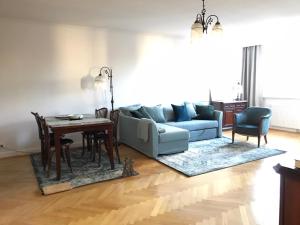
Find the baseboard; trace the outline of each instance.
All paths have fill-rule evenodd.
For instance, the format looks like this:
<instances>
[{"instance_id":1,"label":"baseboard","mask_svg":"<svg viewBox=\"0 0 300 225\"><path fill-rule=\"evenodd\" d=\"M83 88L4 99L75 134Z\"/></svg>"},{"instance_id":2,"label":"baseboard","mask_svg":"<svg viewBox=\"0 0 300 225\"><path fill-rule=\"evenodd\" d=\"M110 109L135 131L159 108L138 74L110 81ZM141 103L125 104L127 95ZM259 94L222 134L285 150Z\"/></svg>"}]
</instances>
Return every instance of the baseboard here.
<instances>
[{"instance_id":1,"label":"baseboard","mask_svg":"<svg viewBox=\"0 0 300 225\"><path fill-rule=\"evenodd\" d=\"M277 126L272 126L269 128L276 130L286 131L289 132L300 133L300 129L290 128L283 127Z\"/></svg>"},{"instance_id":2,"label":"baseboard","mask_svg":"<svg viewBox=\"0 0 300 225\"><path fill-rule=\"evenodd\" d=\"M0 159L5 158L20 156L24 156L29 155L34 153L38 153L42 150L40 150L40 146L36 146L36 147L25 148L19 149L11 149L6 147L0 148ZM74 142L72 145L72 148L77 148L82 147L82 143L78 142Z\"/></svg>"}]
</instances>

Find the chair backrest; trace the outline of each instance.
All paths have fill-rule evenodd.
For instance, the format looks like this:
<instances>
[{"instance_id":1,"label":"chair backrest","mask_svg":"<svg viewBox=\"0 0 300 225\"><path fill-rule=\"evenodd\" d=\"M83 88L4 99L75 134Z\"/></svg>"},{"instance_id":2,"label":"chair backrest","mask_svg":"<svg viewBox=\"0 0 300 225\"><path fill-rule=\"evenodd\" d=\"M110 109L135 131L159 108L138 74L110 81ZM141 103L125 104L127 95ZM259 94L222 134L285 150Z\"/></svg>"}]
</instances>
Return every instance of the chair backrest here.
<instances>
[{"instance_id":1,"label":"chair backrest","mask_svg":"<svg viewBox=\"0 0 300 225\"><path fill-rule=\"evenodd\" d=\"M116 137L117 137L117 133L118 125L120 110L114 110L110 112L110 119L113 123L113 136Z\"/></svg>"},{"instance_id":2,"label":"chair backrest","mask_svg":"<svg viewBox=\"0 0 300 225\"><path fill-rule=\"evenodd\" d=\"M38 113L36 112L37 113L31 112L31 114L33 114L37 123L38 127L39 136L40 140L43 140L44 137L43 136L42 126L40 121L40 117Z\"/></svg>"},{"instance_id":3,"label":"chair backrest","mask_svg":"<svg viewBox=\"0 0 300 225\"><path fill-rule=\"evenodd\" d=\"M245 111L247 118L247 124L258 124L260 121L261 116L272 115L271 109L262 107L250 107L245 110Z\"/></svg>"},{"instance_id":4,"label":"chair backrest","mask_svg":"<svg viewBox=\"0 0 300 225\"><path fill-rule=\"evenodd\" d=\"M98 118L107 118L108 112L108 108L104 107L103 108L97 109L95 109L95 117Z\"/></svg>"},{"instance_id":5,"label":"chair backrest","mask_svg":"<svg viewBox=\"0 0 300 225\"><path fill-rule=\"evenodd\" d=\"M45 118L41 116L38 117L38 118L41 125L43 137L44 139L43 138L45 149L51 148L50 147L50 136L48 126L47 126Z\"/></svg>"}]
</instances>

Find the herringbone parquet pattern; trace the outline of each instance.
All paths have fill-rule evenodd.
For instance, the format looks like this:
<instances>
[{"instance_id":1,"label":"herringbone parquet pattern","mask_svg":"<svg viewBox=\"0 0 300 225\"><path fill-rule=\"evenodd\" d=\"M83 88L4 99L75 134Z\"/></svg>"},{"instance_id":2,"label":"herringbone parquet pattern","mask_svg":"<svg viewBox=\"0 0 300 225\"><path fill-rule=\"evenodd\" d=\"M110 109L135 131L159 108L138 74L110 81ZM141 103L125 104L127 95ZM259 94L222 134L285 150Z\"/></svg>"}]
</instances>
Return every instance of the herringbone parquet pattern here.
<instances>
[{"instance_id":1,"label":"herringbone parquet pattern","mask_svg":"<svg viewBox=\"0 0 300 225\"><path fill-rule=\"evenodd\" d=\"M128 155L135 159L135 168L139 172L138 176L115 180L86 186L65 192L47 196L42 196L38 188L30 161L28 156L9 158L0 160L0 224L11 225L102 225L124 225L128 224L163 225L278 225L279 187L279 175L275 173L272 167L279 162L292 162L293 156L300 147L300 134L272 131L269 137L269 147L275 147L289 151L288 154L281 155L193 177L186 177L158 162L148 158L125 146L121 146L122 156ZM251 139L255 144L255 139Z\"/></svg>"}]
</instances>

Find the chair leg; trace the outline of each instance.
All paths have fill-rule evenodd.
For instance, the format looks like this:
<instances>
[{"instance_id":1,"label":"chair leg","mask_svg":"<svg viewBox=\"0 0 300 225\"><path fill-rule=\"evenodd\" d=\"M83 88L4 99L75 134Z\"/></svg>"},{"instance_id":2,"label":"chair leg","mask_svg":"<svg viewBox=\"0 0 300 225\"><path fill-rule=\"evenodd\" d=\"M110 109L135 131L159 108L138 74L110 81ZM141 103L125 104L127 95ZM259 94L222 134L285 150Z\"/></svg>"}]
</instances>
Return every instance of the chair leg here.
<instances>
[{"instance_id":1,"label":"chair leg","mask_svg":"<svg viewBox=\"0 0 300 225\"><path fill-rule=\"evenodd\" d=\"M101 164L101 160L102 154L101 156L102 153L101 140L99 140L98 151L98 164L99 168Z\"/></svg>"},{"instance_id":2,"label":"chair leg","mask_svg":"<svg viewBox=\"0 0 300 225\"><path fill-rule=\"evenodd\" d=\"M69 145L66 145L64 151L66 155L67 162L69 169L70 167L71 172L73 172L72 169L71 163L71 159Z\"/></svg>"},{"instance_id":3,"label":"chair leg","mask_svg":"<svg viewBox=\"0 0 300 225\"><path fill-rule=\"evenodd\" d=\"M261 136L259 134L258 139L258 149L260 146L260 142Z\"/></svg>"},{"instance_id":4,"label":"chair leg","mask_svg":"<svg viewBox=\"0 0 300 225\"><path fill-rule=\"evenodd\" d=\"M61 157L63 160L64 163L66 161L65 157L65 153L64 155L63 151L61 151ZM62 150L63 150L63 149L62 148Z\"/></svg>"},{"instance_id":5,"label":"chair leg","mask_svg":"<svg viewBox=\"0 0 300 225\"><path fill-rule=\"evenodd\" d=\"M247 136L247 142L249 140L249 136Z\"/></svg>"},{"instance_id":6,"label":"chair leg","mask_svg":"<svg viewBox=\"0 0 300 225\"><path fill-rule=\"evenodd\" d=\"M45 151L43 142L41 139L41 156L43 167L44 172L46 169L47 160L46 155L46 151Z\"/></svg>"},{"instance_id":7,"label":"chair leg","mask_svg":"<svg viewBox=\"0 0 300 225\"><path fill-rule=\"evenodd\" d=\"M83 149L82 150L81 157L83 157L85 153L85 142L86 134L82 133L82 143Z\"/></svg>"},{"instance_id":8,"label":"chair leg","mask_svg":"<svg viewBox=\"0 0 300 225\"><path fill-rule=\"evenodd\" d=\"M266 144L267 144L267 135L264 135L264 139Z\"/></svg>"},{"instance_id":9,"label":"chair leg","mask_svg":"<svg viewBox=\"0 0 300 225\"><path fill-rule=\"evenodd\" d=\"M93 138L90 139L94 142L91 144L91 154L92 162L95 162L96 156L96 151L98 151L98 141L96 137L95 135Z\"/></svg>"},{"instance_id":10,"label":"chair leg","mask_svg":"<svg viewBox=\"0 0 300 225\"><path fill-rule=\"evenodd\" d=\"M51 176L50 175L51 168L51 164L52 158L54 151L50 152L52 151L49 151L48 155L48 159L47 166L48 164L47 173L47 177Z\"/></svg>"},{"instance_id":11,"label":"chair leg","mask_svg":"<svg viewBox=\"0 0 300 225\"><path fill-rule=\"evenodd\" d=\"M234 143L235 133L232 129L232 145Z\"/></svg>"},{"instance_id":12,"label":"chair leg","mask_svg":"<svg viewBox=\"0 0 300 225\"><path fill-rule=\"evenodd\" d=\"M114 145L115 149L115 150L118 162L120 165L121 162L119 154L118 143L116 139L114 137L114 143L115 147Z\"/></svg>"},{"instance_id":13,"label":"chair leg","mask_svg":"<svg viewBox=\"0 0 300 225\"><path fill-rule=\"evenodd\" d=\"M87 148L89 152L90 150L90 159L93 159L93 136L90 134L88 134L87 137Z\"/></svg>"}]
</instances>

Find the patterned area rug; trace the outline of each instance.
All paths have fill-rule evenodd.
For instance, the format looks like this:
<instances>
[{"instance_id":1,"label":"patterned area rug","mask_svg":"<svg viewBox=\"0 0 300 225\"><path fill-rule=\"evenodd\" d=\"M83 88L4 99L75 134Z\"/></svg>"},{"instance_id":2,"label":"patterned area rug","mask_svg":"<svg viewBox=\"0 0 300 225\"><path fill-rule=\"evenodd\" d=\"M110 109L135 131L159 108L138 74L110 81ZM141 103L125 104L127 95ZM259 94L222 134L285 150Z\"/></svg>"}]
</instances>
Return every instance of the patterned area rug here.
<instances>
[{"instance_id":1,"label":"patterned area rug","mask_svg":"<svg viewBox=\"0 0 300 225\"><path fill-rule=\"evenodd\" d=\"M157 160L167 165L168 166L177 170L188 176L193 176L217 170L253 161L272 156L285 153L285 151L274 149L270 149L265 147L257 148L257 146L246 142L239 142L237 141L233 144L231 144L231 139L223 137L224 138L219 138L208 140L193 142L189 143L189 149L182 153L175 154L162 156L157 158Z\"/></svg>"},{"instance_id":2,"label":"patterned area rug","mask_svg":"<svg viewBox=\"0 0 300 225\"><path fill-rule=\"evenodd\" d=\"M42 193L46 195L68 190L85 185L108 180L125 177L123 175L124 167L122 163L120 164L115 161L115 169L113 170L110 169L110 163L107 155L105 151L102 151L102 155L101 164L99 168L97 161L98 159L94 162L91 161L89 152L84 155L84 157L81 157L81 149L75 149L71 151L71 162L73 174L65 161L61 160L61 167L62 173L61 180L56 180L55 160L55 156L53 156L51 171L49 178L46 177L46 173L43 169L40 154L38 153L31 155L31 159L40 189L41 189ZM131 175L135 175L139 174L135 171L133 169ZM129 166L125 166L127 170Z\"/></svg>"}]
</instances>

